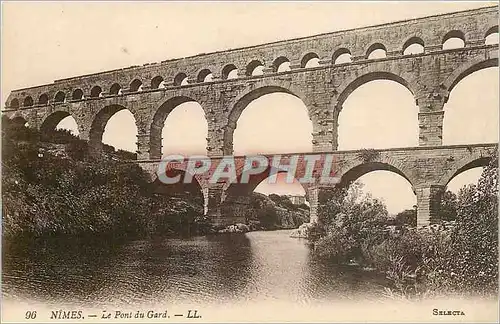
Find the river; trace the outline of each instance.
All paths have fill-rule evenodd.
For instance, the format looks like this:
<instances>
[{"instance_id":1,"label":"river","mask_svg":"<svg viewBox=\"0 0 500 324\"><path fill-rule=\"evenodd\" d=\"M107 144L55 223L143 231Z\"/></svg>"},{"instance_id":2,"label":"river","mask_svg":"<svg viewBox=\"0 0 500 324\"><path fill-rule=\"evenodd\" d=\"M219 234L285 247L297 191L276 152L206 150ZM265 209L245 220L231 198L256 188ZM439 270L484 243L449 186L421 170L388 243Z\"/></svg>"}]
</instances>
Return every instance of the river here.
<instances>
[{"instance_id":1,"label":"river","mask_svg":"<svg viewBox=\"0 0 500 324\"><path fill-rule=\"evenodd\" d=\"M4 244L3 255L3 296L10 300L34 300L56 305L60 303L70 303L95 307L110 305L137 305L167 302L171 304L193 303L202 305L255 302L268 302L279 301L296 305L356 299L361 296L376 299L380 297L383 290L383 282L373 274L353 267L336 267L316 259L306 241L289 237L290 230L280 230L198 237L183 239L161 238L130 241L125 243L95 242L76 240L46 240L23 246Z\"/></svg>"}]
</instances>

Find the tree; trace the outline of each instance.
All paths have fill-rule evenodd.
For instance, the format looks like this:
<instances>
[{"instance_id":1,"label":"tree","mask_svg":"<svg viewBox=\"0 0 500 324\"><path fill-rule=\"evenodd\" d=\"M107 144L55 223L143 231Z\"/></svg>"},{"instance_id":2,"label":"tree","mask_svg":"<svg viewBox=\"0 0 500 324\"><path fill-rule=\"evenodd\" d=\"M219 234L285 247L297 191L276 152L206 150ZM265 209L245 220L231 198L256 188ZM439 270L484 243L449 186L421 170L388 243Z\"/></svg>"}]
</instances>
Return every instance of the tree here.
<instances>
[{"instance_id":1,"label":"tree","mask_svg":"<svg viewBox=\"0 0 500 324\"><path fill-rule=\"evenodd\" d=\"M333 194L332 199L328 200L324 206L320 209L320 218L324 221L326 235L317 241L315 250L318 254L335 260L340 263L347 262L352 259L360 261L363 259L363 251L365 247L380 243L383 239L385 234L385 226L387 222L388 214L386 207L382 202L366 194L362 194L362 184L354 182L348 190L339 190Z\"/></svg>"},{"instance_id":2,"label":"tree","mask_svg":"<svg viewBox=\"0 0 500 324\"><path fill-rule=\"evenodd\" d=\"M191 225L195 219L203 210L202 203L190 198L183 200L154 194L145 171L137 165L119 160L105 159L90 160L85 155L87 143L72 137L68 132L57 131L41 136L39 131L14 124L9 120L4 118L2 128L3 161L2 194L2 206L3 234L9 236L25 234L35 236L62 234L106 233L115 236L145 234L151 234L159 230L180 231L171 224L179 223ZM53 140L60 142L66 139L70 141L66 145L66 155L51 154L52 145L41 140Z\"/></svg>"},{"instance_id":3,"label":"tree","mask_svg":"<svg viewBox=\"0 0 500 324\"><path fill-rule=\"evenodd\" d=\"M411 209L407 209L399 213L395 216L395 221L397 225L401 225L416 226L417 212L418 211L415 208Z\"/></svg>"},{"instance_id":4,"label":"tree","mask_svg":"<svg viewBox=\"0 0 500 324\"><path fill-rule=\"evenodd\" d=\"M440 216L441 220L450 221L451 221L455 220L457 216L458 200L456 195L452 192L448 190L443 194L443 196L441 201L440 210Z\"/></svg>"},{"instance_id":5,"label":"tree","mask_svg":"<svg viewBox=\"0 0 500 324\"><path fill-rule=\"evenodd\" d=\"M498 158L496 151L494 157L490 163L483 171L477 185L468 185L460 190L457 199L457 206L456 223L450 234L450 243L442 257L428 260L428 271L427 280L431 282L435 290L449 290L484 295L497 294L498 286Z\"/></svg>"},{"instance_id":6,"label":"tree","mask_svg":"<svg viewBox=\"0 0 500 324\"><path fill-rule=\"evenodd\" d=\"M276 210L273 205L266 204L263 209L259 210L258 214L258 218L262 227L266 228L274 228L278 220Z\"/></svg>"},{"instance_id":7,"label":"tree","mask_svg":"<svg viewBox=\"0 0 500 324\"><path fill-rule=\"evenodd\" d=\"M455 229L452 234L452 248L454 252L453 267L457 282L475 292L480 292L484 290L497 291L498 287L498 158L496 153L495 157L483 171L477 185L470 185L460 190L458 199L457 222Z\"/></svg>"}]
</instances>

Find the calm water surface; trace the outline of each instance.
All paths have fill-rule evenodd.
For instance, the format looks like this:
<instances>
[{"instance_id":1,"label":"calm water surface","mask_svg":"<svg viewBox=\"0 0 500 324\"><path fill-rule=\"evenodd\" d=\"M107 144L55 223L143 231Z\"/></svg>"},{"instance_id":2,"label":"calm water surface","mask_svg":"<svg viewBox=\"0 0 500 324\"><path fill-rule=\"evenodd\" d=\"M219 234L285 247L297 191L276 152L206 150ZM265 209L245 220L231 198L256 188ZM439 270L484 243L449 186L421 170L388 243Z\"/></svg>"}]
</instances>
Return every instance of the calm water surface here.
<instances>
[{"instance_id":1,"label":"calm water surface","mask_svg":"<svg viewBox=\"0 0 500 324\"><path fill-rule=\"evenodd\" d=\"M161 238L134 241L118 244L99 242L94 243L63 240L45 241L27 245L3 243L3 295L9 299L40 300L54 304L68 302L94 306L105 305L157 303L157 302L214 304L253 301L281 301L306 304L317 302L352 299L362 296L377 299L381 294L383 281L372 274L350 267L337 268L314 258L305 240L289 238L290 230L212 236L183 239Z\"/></svg>"}]
</instances>

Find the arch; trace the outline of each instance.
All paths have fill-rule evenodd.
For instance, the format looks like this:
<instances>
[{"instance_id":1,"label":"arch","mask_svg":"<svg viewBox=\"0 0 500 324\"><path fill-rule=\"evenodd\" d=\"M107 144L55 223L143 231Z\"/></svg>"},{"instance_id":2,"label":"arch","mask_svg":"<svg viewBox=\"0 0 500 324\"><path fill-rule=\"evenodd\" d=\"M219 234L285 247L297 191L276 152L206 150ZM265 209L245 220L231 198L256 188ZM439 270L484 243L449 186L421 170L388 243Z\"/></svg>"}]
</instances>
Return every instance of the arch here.
<instances>
[{"instance_id":1,"label":"arch","mask_svg":"<svg viewBox=\"0 0 500 324\"><path fill-rule=\"evenodd\" d=\"M142 91L142 82L138 79L134 79L130 84L130 88L129 86L130 92L135 92Z\"/></svg>"},{"instance_id":2,"label":"arch","mask_svg":"<svg viewBox=\"0 0 500 324\"><path fill-rule=\"evenodd\" d=\"M118 112L123 110L127 110L131 113L134 118L137 127L137 119L135 115L132 111L121 105L117 104L113 104L104 107L97 112L93 119L89 132L89 147L92 151L96 152L100 151L103 145L102 140L106 125L112 116Z\"/></svg>"},{"instance_id":3,"label":"arch","mask_svg":"<svg viewBox=\"0 0 500 324\"><path fill-rule=\"evenodd\" d=\"M19 100L16 98L15 98L11 100L10 103L9 107L12 108L16 109L19 108Z\"/></svg>"},{"instance_id":4,"label":"arch","mask_svg":"<svg viewBox=\"0 0 500 324\"><path fill-rule=\"evenodd\" d=\"M339 64L348 63L352 62L352 56L350 51L346 48L341 48L337 50L336 50L333 55L332 58L332 63L335 65Z\"/></svg>"},{"instance_id":5,"label":"arch","mask_svg":"<svg viewBox=\"0 0 500 324\"><path fill-rule=\"evenodd\" d=\"M290 62L287 57L281 56L277 58L276 58L273 63L273 72L283 72L290 71Z\"/></svg>"},{"instance_id":6,"label":"arch","mask_svg":"<svg viewBox=\"0 0 500 324\"><path fill-rule=\"evenodd\" d=\"M223 201L228 201L227 197L234 196L238 196L244 193L248 194L254 191L258 186L260 184L271 176L272 173L278 174L287 173L286 170L279 169L272 166L268 166L263 172L256 174L249 175L248 182L246 183L241 183L241 179L243 168L237 168L236 173L236 181L232 183L228 181L224 183L224 187L225 197L222 197ZM308 184L299 182L303 189L307 194L307 188ZM293 178L296 180L298 179L297 175ZM236 161L237 166L239 161Z\"/></svg>"},{"instance_id":7,"label":"arch","mask_svg":"<svg viewBox=\"0 0 500 324\"><path fill-rule=\"evenodd\" d=\"M187 85L188 83L188 78L186 74L184 73L179 73L175 76L174 81L174 85L176 86L180 86Z\"/></svg>"},{"instance_id":8,"label":"arch","mask_svg":"<svg viewBox=\"0 0 500 324\"><path fill-rule=\"evenodd\" d=\"M24 100L23 106L26 107L33 106L33 100L31 96L27 96Z\"/></svg>"},{"instance_id":9,"label":"arch","mask_svg":"<svg viewBox=\"0 0 500 324\"><path fill-rule=\"evenodd\" d=\"M442 178L440 179L439 184L443 186L447 186L451 180L460 174L468 170L478 167L486 167L491 162L492 156L483 156L477 153L463 158L455 163L455 167L444 174Z\"/></svg>"},{"instance_id":10,"label":"arch","mask_svg":"<svg viewBox=\"0 0 500 324\"><path fill-rule=\"evenodd\" d=\"M159 76L155 76L151 81L151 89L159 89L161 84L164 80L163 77Z\"/></svg>"},{"instance_id":11,"label":"arch","mask_svg":"<svg viewBox=\"0 0 500 324\"><path fill-rule=\"evenodd\" d=\"M387 50L385 46L383 44L379 43L375 43L371 45L370 45L366 52L366 58L369 59L377 59L386 57Z\"/></svg>"},{"instance_id":12,"label":"arch","mask_svg":"<svg viewBox=\"0 0 500 324\"><path fill-rule=\"evenodd\" d=\"M102 88L99 86L94 86L91 90L90 97L92 98L96 98L100 97L102 92Z\"/></svg>"},{"instance_id":13,"label":"arch","mask_svg":"<svg viewBox=\"0 0 500 324\"><path fill-rule=\"evenodd\" d=\"M485 34L485 44L488 45L498 44L499 42L499 36L498 25L491 27Z\"/></svg>"},{"instance_id":14,"label":"arch","mask_svg":"<svg viewBox=\"0 0 500 324\"><path fill-rule=\"evenodd\" d=\"M64 92L60 91L58 91L55 96L54 99L55 102L57 103L61 103L65 102L65 100L66 94Z\"/></svg>"},{"instance_id":15,"label":"arch","mask_svg":"<svg viewBox=\"0 0 500 324\"><path fill-rule=\"evenodd\" d=\"M468 61L453 71L441 85L447 91L446 98L447 101L449 94L452 90L462 79L471 74L482 69L498 66L498 57L494 57L485 59L483 54Z\"/></svg>"},{"instance_id":16,"label":"arch","mask_svg":"<svg viewBox=\"0 0 500 324\"><path fill-rule=\"evenodd\" d=\"M334 109L334 142L338 150L379 149L412 146L418 146L418 107L416 103L414 94L406 81L401 77L389 72L371 72L361 76L350 83L344 91L340 93L337 105Z\"/></svg>"},{"instance_id":17,"label":"arch","mask_svg":"<svg viewBox=\"0 0 500 324\"><path fill-rule=\"evenodd\" d=\"M41 133L45 133L46 134L51 132L55 130L57 126L62 120L71 115L69 112L65 111L55 111L44 118L41 123L40 129Z\"/></svg>"},{"instance_id":18,"label":"arch","mask_svg":"<svg viewBox=\"0 0 500 324\"><path fill-rule=\"evenodd\" d=\"M261 71L257 71L260 69L261 66L263 69L263 65L261 61L257 60L252 60L251 62L247 64L246 71L246 76L262 75Z\"/></svg>"},{"instance_id":19,"label":"arch","mask_svg":"<svg viewBox=\"0 0 500 324\"><path fill-rule=\"evenodd\" d=\"M446 102L443 108L442 132L441 136L442 140L442 145L454 145L478 143L487 143L498 142L498 67L492 67L472 72L462 78L445 97ZM470 93L482 93L478 96L471 96Z\"/></svg>"},{"instance_id":20,"label":"arch","mask_svg":"<svg viewBox=\"0 0 500 324\"><path fill-rule=\"evenodd\" d=\"M316 53L312 52L308 52L310 53L305 54L302 59L301 62L301 68L305 68L318 67L319 65L319 57Z\"/></svg>"},{"instance_id":21,"label":"arch","mask_svg":"<svg viewBox=\"0 0 500 324\"><path fill-rule=\"evenodd\" d=\"M155 193L166 194L170 196L175 196L179 195L184 196L187 194L193 197L202 198L197 201L199 203L201 208L204 204L204 194L203 189L206 185L201 178L199 174L192 175L192 178L195 180L188 183L184 183L183 180L187 172L182 164L168 169L165 173L168 177L175 177L179 175L181 180L179 183L171 184L166 184L162 182L158 176L152 182Z\"/></svg>"},{"instance_id":22,"label":"arch","mask_svg":"<svg viewBox=\"0 0 500 324\"><path fill-rule=\"evenodd\" d=\"M110 95L117 95L121 94L121 88L120 84L116 83L114 83L110 88L110 92L109 90Z\"/></svg>"},{"instance_id":23,"label":"arch","mask_svg":"<svg viewBox=\"0 0 500 324\"><path fill-rule=\"evenodd\" d=\"M410 38L404 43L402 51L404 56L405 55L420 54L424 53L424 41L420 38L415 36Z\"/></svg>"},{"instance_id":24,"label":"arch","mask_svg":"<svg viewBox=\"0 0 500 324\"><path fill-rule=\"evenodd\" d=\"M301 196L305 198L304 200L307 201L307 189L311 185L302 183L297 179L301 179L301 177L294 177L292 182L290 182L286 179L287 175L287 171L278 171L276 177L276 183L269 183L269 177L258 183L252 192L259 193L269 195L273 194L282 196L286 195ZM290 189L295 189L292 193Z\"/></svg>"},{"instance_id":25,"label":"arch","mask_svg":"<svg viewBox=\"0 0 500 324\"><path fill-rule=\"evenodd\" d=\"M224 154L229 155L233 154L233 139L234 131L236 128L237 122L245 108L253 101L265 95L273 93L284 93L289 94L302 100L307 108L308 104L304 101L305 96L297 89L288 85L273 84L266 82L262 82L254 88L248 90L242 93L233 101L234 103L232 108L228 117L228 126L224 131L224 143L226 143ZM309 111L308 114L310 116Z\"/></svg>"},{"instance_id":26,"label":"arch","mask_svg":"<svg viewBox=\"0 0 500 324\"><path fill-rule=\"evenodd\" d=\"M233 64L229 64L225 66L224 67L222 70L222 78L226 80L227 79L233 79L238 77L238 71L237 67Z\"/></svg>"},{"instance_id":27,"label":"arch","mask_svg":"<svg viewBox=\"0 0 500 324\"><path fill-rule=\"evenodd\" d=\"M465 36L463 32L459 30L452 30L447 33L442 39L442 49L445 50L450 49L461 48L465 47ZM457 42L456 40L461 40L461 42Z\"/></svg>"},{"instance_id":28,"label":"arch","mask_svg":"<svg viewBox=\"0 0 500 324\"><path fill-rule=\"evenodd\" d=\"M72 100L79 100L83 99L83 91L80 89L75 89L72 94Z\"/></svg>"},{"instance_id":29,"label":"arch","mask_svg":"<svg viewBox=\"0 0 500 324\"><path fill-rule=\"evenodd\" d=\"M380 80L387 80L394 81L402 85L408 89L415 96L415 92L410 85L410 83L402 77L392 72L384 71L380 71L378 72L370 72L362 75L353 80L349 80L347 84L346 83L339 88L340 93L337 102L336 109L341 110L343 104L349 95L356 89L362 85L371 81Z\"/></svg>"},{"instance_id":30,"label":"arch","mask_svg":"<svg viewBox=\"0 0 500 324\"><path fill-rule=\"evenodd\" d=\"M198 74L197 78L197 82L208 82L212 81L212 72L208 69L202 69Z\"/></svg>"},{"instance_id":31,"label":"arch","mask_svg":"<svg viewBox=\"0 0 500 324\"><path fill-rule=\"evenodd\" d=\"M40 105L44 105L48 104L48 95L44 93L39 96L38 103Z\"/></svg>"},{"instance_id":32,"label":"arch","mask_svg":"<svg viewBox=\"0 0 500 324\"><path fill-rule=\"evenodd\" d=\"M485 34L485 38L494 33L498 33L499 31L498 25L497 25L490 27Z\"/></svg>"},{"instance_id":33,"label":"arch","mask_svg":"<svg viewBox=\"0 0 500 324\"><path fill-rule=\"evenodd\" d=\"M17 126L26 126L27 122L28 123L26 119L22 116L14 116L14 117L10 119L13 124Z\"/></svg>"},{"instance_id":34,"label":"arch","mask_svg":"<svg viewBox=\"0 0 500 324\"><path fill-rule=\"evenodd\" d=\"M347 187L362 176L368 173L375 171L389 171L397 174L407 180L409 184L413 187L415 181L409 177L409 173L404 168L393 161L383 161L363 162L351 166L340 174L340 181L338 185L340 188Z\"/></svg>"},{"instance_id":35,"label":"arch","mask_svg":"<svg viewBox=\"0 0 500 324\"><path fill-rule=\"evenodd\" d=\"M161 158L162 154L162 131L166 120L169 114L178 106L184 103L189 102L196 102L196 100L186 96L179 96L168 99L157 109L150 127L150 158L153 159Z\"/></svg>"},{"instance_id":36,"label":"arch","mask_svg":"<svg viewBox=\"0 0 500 324\"><path fill-rule=\"evenodd\" d=\"M233 219L234 222L244 222L255 217L255 214L252 213L252 209L247 207L252 204L252 197L257 197L252 193L256 192L257 187L268 179L271 170L269 167L268 169L255 177L250 177L250 182L243 184L237 183L233 183L226 186L220 201L220 210L223 217ZM295 179L302 189L307 199L307 188ZM276 170L279 179L283 171ZM292 203L290 200L290 206Z\"/></svg>"}]
</instances>

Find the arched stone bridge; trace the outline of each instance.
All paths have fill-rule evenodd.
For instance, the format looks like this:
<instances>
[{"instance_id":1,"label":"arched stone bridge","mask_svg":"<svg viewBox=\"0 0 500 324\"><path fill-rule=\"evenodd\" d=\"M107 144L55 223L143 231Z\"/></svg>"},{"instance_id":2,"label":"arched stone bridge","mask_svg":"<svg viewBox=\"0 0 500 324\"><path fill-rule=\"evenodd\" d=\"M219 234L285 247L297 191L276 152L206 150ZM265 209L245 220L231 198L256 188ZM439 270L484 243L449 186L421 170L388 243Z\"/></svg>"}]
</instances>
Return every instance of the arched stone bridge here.
<instances>
[{"instance_id":1,"label":"arched stone bridge","mask_svg":"<svg viewBox=\"0 0 500 324\"><path fill-rule=\"evenodd\" d=\"M50 84L12 91L7 100L3 114L45 131L53 130L64 117L72 116L78 125L80 137L88 141L92 150L98 153L102 146L101 140L107 122L113 114L126 108L134 115L138 132L137 141L139 163L150 170L161 156L161 132L168 114L183 102L196 101L203 107L208 126L207 155L215 160L222 156L233 154L233 134L238 118L249 103L263 95L276 92L289 93L301 99L307 108L313 127L313 152L333 152L350 167L341 168L342 179L349 181L368 171L389 170L401 174L411 183L417 195L419 224L429 223L437 214L440 192L452 176L473 166L483 165L495 144L459 146L442 146L443 108L453 88L466 76L478 70L498 65L498 44L485 44L486 37L498 31L498 7L489 7L331 33L172 60L58 80ZM378 151L382 160L361 164L354 157L361 152L337 152L338 117L344 102L354 90L365 83L379 79L392 80L405 86L413 95L419 110L419 147ZM219 184L202 186L206 199L207 212L222 222L226 222L220 211L227 195L231 194ZM464 47L443 50L443 45L450 37L463 40ZM316 208L315 202L319 188L307 188L314 218ZM409 54L405 51L412 45L421 46L421 53ZM375 50L384 51L385 57L373 59L371 55ZM249 192L251 187L237 189L240 193ZM342 63L337 59L342 56L351 58ZM290 65L285 70L281 69L285 63Z\"/></svg>"},{"instance_id":2,"label":"arched stone bridge","mask_svg":"<svg viewBox=\"0 0 500 324\"><path fill-rule=\"evenodd\" d=\"M340 151L320 153L292 154L280 155L280 165L288 166L293 155L298 155L297 166L294 175L296 179L305 178L314 180L302 183L311 208L311 221L317 221L317 210L319 202L319 195L333 186L345 187L366 173L377 170L386 170L399 174L410 183L417 198L417 220L419 225L426 225L439 219L439 202L447 184L458 174L472 168L488 165L498 144L477 144L472 145L429 146L423 147ZM213 172L224 157L210 158L211 171L192 175L203 193L205 201L205 210L216 224L230 224L238 221L243 222L246 207L249 203L250 195L260 182L271 176L273 170L270 166L263 172L249 177L248 182L242 184L239 180L242 174L246 156L234 157L236 179L220 178L218 182L213 183ZM160 159L156 161L139 161L142 167L150 172L152 182L158 182L158 171L163 174L166 170L177 171L179 175L187 172L187 161L169 162L167 169ZM338 180L334 185L320 184L319 180L323 173L327 154L332 156L328 174ZM271 161L276 155L267 155L268 165L272 165ZM313 167L308 166L308 160L316 161ZM173 177L176 173L174 172L169 176Z\"/></svg>"}]
</instances>

